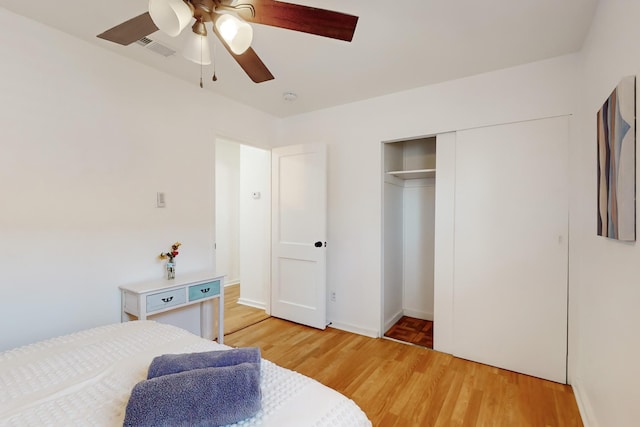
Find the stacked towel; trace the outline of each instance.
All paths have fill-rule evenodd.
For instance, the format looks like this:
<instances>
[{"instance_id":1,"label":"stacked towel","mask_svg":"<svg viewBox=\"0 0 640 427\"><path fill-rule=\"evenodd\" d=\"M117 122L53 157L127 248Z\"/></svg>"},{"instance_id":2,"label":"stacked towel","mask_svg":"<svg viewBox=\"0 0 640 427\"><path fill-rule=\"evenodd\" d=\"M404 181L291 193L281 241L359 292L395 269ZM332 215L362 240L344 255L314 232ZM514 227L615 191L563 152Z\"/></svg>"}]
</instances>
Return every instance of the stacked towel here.
<instances>
[{"instance_id":1,"label":"stacked towel","mask_svg":"<svg viewBox=\"0 0 640 427\"><path fill-rule=\"evenodd\" d=\"M247 347L243 348L232 349L225 351L214 351L184 354L167 354L154 358L149 368L147 379L153 378L164 375L177 373L189 370L213 367L220 367L237 365L243 363L260 363L261 358L260 349L255 347Z\"/></svg>"},{"instance_id":2,"label":"stacked towel","mask_svg":"<svg viewBox=\"0 0 640 427\"><path fill-rule=\"evenodd\" d=\"M234 350L180 355L167 355L154 359L149 371L149 379L140 382L134 387L126 409L124 426L152 427L161 426L220 426L235 423L255 415L261 409L260 366L259 349L247 349L224 355ZM257 354L257 361L248 362L244 360L255 360Z\"/></svg>"}]
</instances>

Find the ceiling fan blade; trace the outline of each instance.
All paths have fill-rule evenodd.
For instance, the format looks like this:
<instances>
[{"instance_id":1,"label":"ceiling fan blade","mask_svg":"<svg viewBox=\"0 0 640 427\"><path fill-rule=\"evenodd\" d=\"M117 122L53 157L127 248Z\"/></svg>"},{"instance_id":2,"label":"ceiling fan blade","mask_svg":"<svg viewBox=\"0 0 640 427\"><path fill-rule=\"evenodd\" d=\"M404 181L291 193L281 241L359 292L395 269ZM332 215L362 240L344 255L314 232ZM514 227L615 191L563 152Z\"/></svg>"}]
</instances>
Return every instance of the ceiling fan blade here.
<instances>
[{"instance_id":1,"label":"ceiling fan blade","mask_svg":"<svg viewBox=\"0 0 640 427\"><path fill-rule=\"evenodd\" d=\"M272 0L241 0L235 7L250 3L255 9L255 16L246 8L238 8L238 13L245 21L282 28L351 42L359 17L338 12L301 5Z\"/></svg>"},{"instance_id":2,"label":"ceiling fan blade","mask_svg":"<svg viewBox=\"0 0 640 427\"><path fill-rule=\"evenodd\" d=\"M214 32L226 49L233 57L253 82L260 83L274 79L273 75L251 47L250 47L243 53L238 55L234 53L224 39L223 39L215 26L212 27Z\"/></svg>"},{"instance_id":3,"label":"ceiling fan blade","mask_svg":"<svg viewBox=\"0 0 640 427\"><path fill-rule=\"evenodd\" d=\"M260 83L274 79L273 75L251 47L249 47L243 54L237 55L232 52L228 49L236 61L251 79L254 83Z\"/></svg>"},{"instance_id":4,"label":"ceiling fan blade","mask_svg":"<svg viewBox=\"0 0 640 427\"><path fill-rule=\"evenodd\" d=\"M109 41L124 45L128 45L158 30L157 26L153 22L149 13L147 12L120 24L96 36L108 41Z\"/></svg>"}]
</instances>

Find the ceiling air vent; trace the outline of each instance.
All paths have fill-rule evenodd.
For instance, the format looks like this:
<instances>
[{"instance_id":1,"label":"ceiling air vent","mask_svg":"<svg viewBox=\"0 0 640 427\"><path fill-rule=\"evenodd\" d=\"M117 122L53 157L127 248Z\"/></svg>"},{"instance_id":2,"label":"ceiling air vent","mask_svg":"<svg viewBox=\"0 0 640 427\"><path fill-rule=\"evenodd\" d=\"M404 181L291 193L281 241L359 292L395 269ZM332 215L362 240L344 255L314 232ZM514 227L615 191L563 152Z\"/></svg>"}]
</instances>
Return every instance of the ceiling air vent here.
<instances>
[{"instance_id":1,"label":"ceiling air vent","mask_svg":"<svg viewBox=\"0 0 640 427\"><path fill-rule=\"evenodd\" d=\"M147 37L144 37L136 41L136 43L154 52L163 56L168 57L173 55L177 52L170 48L152 40Z\"/></svg>"},{"instance_id":2,"label":"ceiling air vent","mask_svg":"<svg viewBox=\"0 0 640 427\"><path fill-rule=\"evenodd\" d=\"M146 37L144 37L140 39L135 42L139 44L140 45L145 46L153 42L154 41Z\"/></svg>"}]
</instances>

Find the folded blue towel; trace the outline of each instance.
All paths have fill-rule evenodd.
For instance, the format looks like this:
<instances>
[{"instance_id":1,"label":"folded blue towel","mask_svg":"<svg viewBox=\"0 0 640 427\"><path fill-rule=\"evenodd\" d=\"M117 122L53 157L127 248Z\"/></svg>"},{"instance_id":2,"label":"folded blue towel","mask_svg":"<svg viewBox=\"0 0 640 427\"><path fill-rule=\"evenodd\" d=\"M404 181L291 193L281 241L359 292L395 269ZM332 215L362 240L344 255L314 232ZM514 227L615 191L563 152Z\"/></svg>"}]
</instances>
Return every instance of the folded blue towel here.
<instances>
[{"instance_id":1,"label":"folded blue towel","mask_svg":"<svg viewBox=\"0 0 640 427\"><path fill-rule=\"evenodd\" d=\"M261 404L260 375L260 363L242 363L234 366L196 369L162 376L140 382L134 387L126 409L124 426L154 427L165 426L220 426L235 423L253 416L260 410Z\"/></svg>"},{"instance_id":2,"label":"folded blue towel","mask_svg":"<svg viewBox=\"0 0 640 427\"><path fill-rule=\"evenodd\" d=\"M177 373L189 370L212 367L220 367L236 365L243 363L260 363L261 358L260 349L256 347L246 347L234 349L183 354L167 354L154 358L149 368L147 379L158 377L164 375Z\"/></svg>"}]
</instances>

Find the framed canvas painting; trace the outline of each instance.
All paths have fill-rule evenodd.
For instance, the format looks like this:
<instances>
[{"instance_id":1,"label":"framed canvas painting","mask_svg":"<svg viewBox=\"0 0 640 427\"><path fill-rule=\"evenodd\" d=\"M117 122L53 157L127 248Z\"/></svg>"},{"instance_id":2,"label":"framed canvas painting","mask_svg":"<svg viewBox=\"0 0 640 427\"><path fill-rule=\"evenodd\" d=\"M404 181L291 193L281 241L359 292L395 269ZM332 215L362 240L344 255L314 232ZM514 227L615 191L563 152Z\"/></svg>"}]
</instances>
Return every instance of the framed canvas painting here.
<instances>
[{"instance_id":1,"label":"framed canvas painting","mask_svg":"<svg viewBox=\"0 0 640 427\"><path fill-rule=\"evenodd\" d=\"M597 113L597 140L598 156L597 174L598 196L597 229L598 235L622 241L636 241L636 210L635 195L636 191L635 118L635 91L636 80L634 75L622 79L618 85Z\"/></svg>"}]
</instances>

